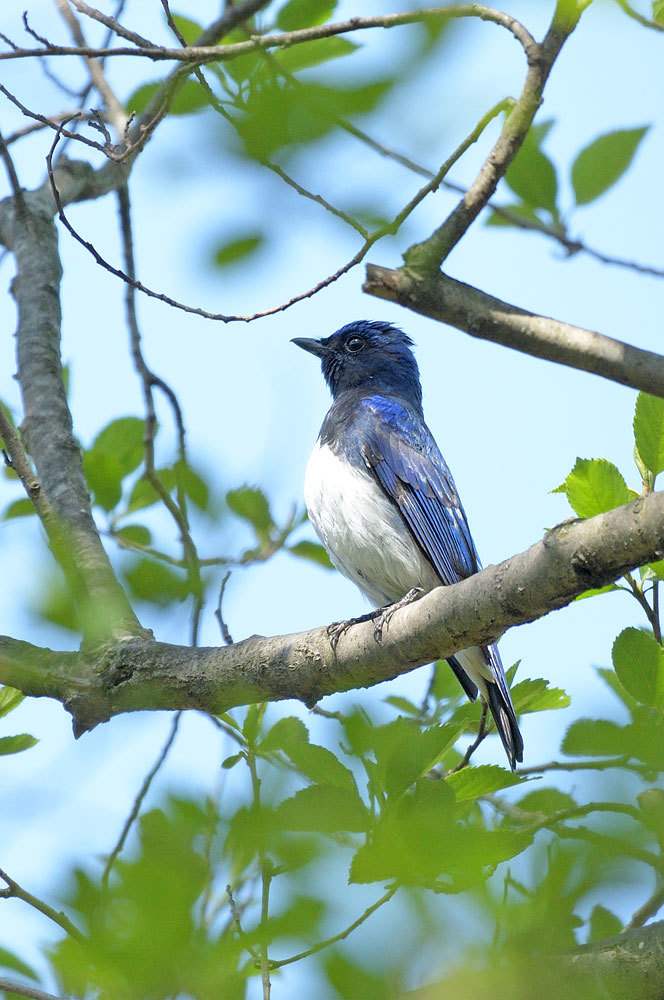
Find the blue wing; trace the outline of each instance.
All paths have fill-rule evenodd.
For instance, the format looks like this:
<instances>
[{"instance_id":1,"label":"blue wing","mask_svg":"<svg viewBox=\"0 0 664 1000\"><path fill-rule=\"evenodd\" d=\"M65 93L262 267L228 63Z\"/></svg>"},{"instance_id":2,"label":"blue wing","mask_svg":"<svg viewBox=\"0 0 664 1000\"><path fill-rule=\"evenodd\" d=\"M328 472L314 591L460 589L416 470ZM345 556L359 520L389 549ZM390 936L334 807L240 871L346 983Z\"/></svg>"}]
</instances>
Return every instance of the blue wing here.
<instances>
[{"instance_id":1,"label":"blue wing","mask_svg":"<svg viewBox=\"0 0 664 1000\"><path fill-rule=\"evenodd\" d=\"M443 584L450 585L477 572L481 566L470 532L466 517L449 469L429 430L421 420L411 415L399 402L377 395L361 400L367 416L363 457L385 491L394 501L418 544L435 569Z\"/></svg>"}]
</instances>

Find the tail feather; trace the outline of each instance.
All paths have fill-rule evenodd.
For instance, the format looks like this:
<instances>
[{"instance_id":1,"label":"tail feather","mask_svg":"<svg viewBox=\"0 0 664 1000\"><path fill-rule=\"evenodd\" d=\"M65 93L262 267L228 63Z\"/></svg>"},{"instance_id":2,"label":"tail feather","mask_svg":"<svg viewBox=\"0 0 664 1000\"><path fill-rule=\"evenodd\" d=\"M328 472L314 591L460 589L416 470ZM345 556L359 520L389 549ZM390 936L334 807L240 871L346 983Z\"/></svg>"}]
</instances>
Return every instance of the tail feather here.
<instances>
[{"instance_id":1,"label":"tail feather","mask_svg":"<svg viewBox=\"0 0 664 1000\"><path fill-rule=\"evenodd\" d=\"M523 744L500 656L496 647L492 646L472 647L461 651L448 661L468 697L473 701L478 689L487 704L493 718L512 770L516 769L516 764L523 760Z\"/></svg>"},{"instance_id":2,"label":"tail feather","mask_svg":"<svg viewBox=\"0 0 664 1000\"><path fill-rule=\"evenodd\" d=\"M486 700L496 726L499 735L508 757L511 768L514 772L517 762L523 761L523 740L518 725L515 713L509 696L506 698L498 684L494 682L486 682Z\"/></svg>"}]
</instances>

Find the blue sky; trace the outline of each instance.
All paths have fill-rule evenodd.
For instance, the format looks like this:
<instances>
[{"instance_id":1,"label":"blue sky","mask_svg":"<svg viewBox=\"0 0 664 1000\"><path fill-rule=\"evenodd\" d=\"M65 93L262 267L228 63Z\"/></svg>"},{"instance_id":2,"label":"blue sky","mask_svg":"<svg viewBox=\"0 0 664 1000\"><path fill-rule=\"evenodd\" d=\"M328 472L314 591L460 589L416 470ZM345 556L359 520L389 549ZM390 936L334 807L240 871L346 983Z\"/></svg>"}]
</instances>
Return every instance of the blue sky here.
<instances>
[{"instance_id":1,"label":"blue sky","mask_svg":"<svg viewBox=\"0 0 664 1000\"><path fill-rule=\"evenodd\" d=\"M322 336L355 318L386 318L404 327L417 343L427 419L454 473L483 562L497 562L537 541L545 530L570 514L563 497L550 494L579 457L609 457L638 488L631 427L636 393L608 382L482 342L362 293L363 268L357 268L314 298L255 324L214 324L139 297L139 315L148 363L176 389L185 412L191 458L214 479L219 493L245 482L262 486L281 520L294 502L301 503L304 467L329 401L316 361L290 345L293 336ZM211 113L164 123L134 169L132 180L138 272L143 283L207 310L245 313L269 307L311 286L355 253L358 238L311 205L298 209L292 192L221 150ZM545 148L560 170L563 206L572 206L568 168L579 149L604 131L653 123L630 172L609 194L572 215L571 232L606 252L663 266L660 170L664 154L661 115L661 37L627 20L616 4L595 0L555 66L539 116L556 120ZM0 760L4 807L0 819L3 867L36 893L52 887L63 864L107 851L170 725L164 713L118 718L75 743L67 714L56 702L27 703L7 720L10 731L26 727L41 739L35 750ZM513 303L657 351L661 349L661 282L579 256L569 260L546 238L476 224L446 262L450 274ZM494 102L521 89L523 58L513 38L497 27L478 23L458 25L450 43L364 127L379 140L435 168ZM123 322L122 287L63 232L63 357L72 367L71 404L78 436L85 445L114 416L141 414L140 387L131 368ZM573 695L571 709L524 719L527 764L556 758L561 735L574 717L605 712L608 702L592 667L609 664L611 645L621 627L640 622L636 604L619 594L584 602L506 634L500 646L506 664L522 659L522 676L546 677ZM296 631L366 610L360 594L344 578L284 555L261 567L233 574L224 611L234 637ZM386 213L401 206L420 185L417 177L346 140L327 139L294 163L298 179L335 201L370 199ZM39 589L44 562L36 525L0 524L4 600L0 604L0 632L58 647L72 644L72 637L35 622L24 610ZM212 789L218 777L219 736L206 721L192 715L186 722L159 785ZM443 190L412 215L401 235L374 246L369 261L395 267L409 244L428 235L456 202ZM119 260L115 202L109 197L95 205L71 206L68 217L109 259ZM263 223L273 234L251 265L221 271L210 266L211 249L235 231ZM3 63L3 80L33 109L59 111L64 101L28 63ZM0 398L15 406L13 301L0 299ZM362 35L361 65L390 67L403 38L395 31ZM25 186L41 182L48 142L38 135L13 150ZM241 525L226 520L217 539L208 530L200 539L204 555L238 550L249 540ZM162 640L187 642L187 615L146 612L144 620ZM498 132L495 122L449 177L468 184ZM553 4L526 0L504 5L540 35ZM30 3L31 24L51 37L63 34L50 3ZM110 71L121 99L141 80L138 59ZM37 922L17 903L11 914L31 956ZM423 670L390 685L390 692L419 693L425 680ZM20 10L0 12L0 30L20 38ZM145 7L128 3L125 23L148 31ZM3 99L0 126L5 136L23 121ZM219 633L208 606L200 641L216 645ZM186 12L203 22L216 13L216 4L200 2ZM0 507L17 497L16 487L0 478ZM500 761L500 748L494 739L482 748L481 760ZM370 2L362 12L398 11L404 4ZM172 445L169 416L162 411L164 455ZM0 265L3 292L13 275L6 258ZM177 545L168 525L160 521L164 546ZM355 12L350 3L341 3L339 16Z\"/></svg>"}]
</instances>

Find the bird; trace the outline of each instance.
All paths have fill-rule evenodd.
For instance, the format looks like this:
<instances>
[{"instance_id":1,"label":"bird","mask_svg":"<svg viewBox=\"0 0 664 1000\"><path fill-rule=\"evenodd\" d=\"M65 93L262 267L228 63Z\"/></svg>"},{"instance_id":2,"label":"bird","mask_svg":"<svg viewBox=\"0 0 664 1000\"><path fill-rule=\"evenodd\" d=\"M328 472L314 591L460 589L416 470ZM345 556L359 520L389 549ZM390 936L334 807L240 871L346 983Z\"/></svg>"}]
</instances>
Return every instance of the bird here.
<instances>
[{"instance_id":1,"label":"bird","mask_svg":"<svg viewBox=\"0 0 664 1000\"><path fill-rule=\"evenodd\" d=\"M452 475L424 418L420 377L411 338L396 326L386 321L360 320L349 323L324 339L297 337L291 342L318 358L333 399L306 467L304 493L309 519L335 567L361 590L373 605L387 614L440 585L450 585L478 572L482 567ZM512 770L523 760L523 742L498 649L493 643L464 649L447 660L467 696L473 702L479 694L492 716ZM341 629L376 616L376 612L339 624ZM374 631L378 642L381 638L384 615Z\"/></svg>"}]
</instances>

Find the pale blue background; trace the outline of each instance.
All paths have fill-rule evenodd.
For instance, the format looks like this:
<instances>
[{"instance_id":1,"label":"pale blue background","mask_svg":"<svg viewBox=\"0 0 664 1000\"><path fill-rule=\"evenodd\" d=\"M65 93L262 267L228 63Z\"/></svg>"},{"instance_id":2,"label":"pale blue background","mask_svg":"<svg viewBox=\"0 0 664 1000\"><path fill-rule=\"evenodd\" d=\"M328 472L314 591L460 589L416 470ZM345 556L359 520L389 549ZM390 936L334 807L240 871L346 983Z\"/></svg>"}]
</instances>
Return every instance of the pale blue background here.
<instances>
[{"instance_id":1,"label":"pale blue background","mask_svg":"<svg viewBox=\"0 0 664 1000\"><path fill-rule=\"evenodd\" d=\"M212 476L219 492L247 481L269 494L277 520L284 520L293 502L301 503L304 466L329 400L316 363L289 343L293 336L320 336L358 317L389 319L405 327L417 344L428 420L455 475L484 563L499 561L539 540L544 530L570 514L563 497L550 494L579 457L609 457L638 489L640 483L632 462L634 391L494 346L362 294L363 268L357 268L313 299L252 325L210 323L138 296L147 362L176 389L185 412L191 459ZM249 313L272 306L311 286L355 253L358 237L257 168L224 155L216 138L214 116L206 114L164 123L132 172L138 274L143 283L207 310ZM164 713L119 717L76 742L62 706L42 699L25 704L0 724L3 734L26 728L41 739L37 747L17 757L0 758L0 865L33 892L49 893L73 860L94 859L109 849L171 723ZM561 170L563 207L571 209L568 168L579 149L604 130L654 123L628 176L600 201L575 213L571 230L606 252L663 266L661 181L662 36L633 24L614 4L596 0L555 66L540 116L557 120L545 147ZM523 307L658 351L661 347L662 281L599 264L582 254L567 262L557 245L543 237L476 225L446 263L450 274ZM492 103L521 88L525 60L511 35L492 25L466 22L454 29L453 40L363 126L374 137L435 169ZM641 622L636 604L620 594L578 604L506 635L500 647L507 665L522 658L522 676L545 677L571 693L571 709L524 718L527 765L557 758L560 737L574 717L614 711L592 668L610 663L611 644L622 626ZM141 393L128 356L121 286L63 231L63 358L72 365L71 402L77 432L84 445L114 416L141 413ZM347 580L282 554L266 565L233 573L224 611L234 637L300 630L365 610L360 595ZM367 199L389 215L420 187L420 179L351 141L328 138L296 161L291 172L335 203ZM39 591L45 563L38 526L15 521L0 525L3 591L0 632L57 647L72 646L72 637L33 620L25 611ZM219 779L220 736L204 718L190 715L149 801L156 802L165 788L211 792ZM368 260L395 267L407 245L429 234L456 202L443 190L417 211L399 236L375 246ZM70 221L112 262L120 262L114 199L69 208ZM4 61L2 79L30 108L54 112L68 105L34 64ZM264 223L272 239L249 266L218 271L209 265L211 251L236 231ZM52 930L17 901L0 907L0 945L24 942L22 955L38 962L38 945ZM0 307L0 398L16 406L13 300L5 296ZM410 29L362 33L360 64L389 71ZM41 134L12 148L24 186L40 184L50 139ZM239 552L251 536L229 517L217 537L199 536L202 555ZM163 641L188 642L187 614L146 611L142 618ZM526 0L505 5L539 37L554 5ZM449 176L468 184L498 132L496 122ZM32 0L30 24L53 39L67 37L50 3ZM110 65L109 74L121 99L145 76L138 59ZM160 13L129 2L124 22L151 35ZM389 693L420 694L426 675L421 671L372 693L376 702ZM0 13L0 29L22 42L21 3L11 2ZM606 902L625 918L649 890L647 881L637 898L627 891ZM204 23L217 13L215 3L173 6ZM0 125L5 136L24 121L3 98ZM355 887L346 893L353 916L375 896ZM208 605L200 641L216 645L218 630ZM163 460L171 454L170 415L161 406ZM178 543L168 521L160 519L160 542L174 552ZM362 14L400 10L403 3L362 3ZM16 486L0 478L0 507L19 496ZM500 747L492 739L477 759L501 761ZM300 705L288 704L323 736L332 738ZM0 275L5 290L14 272L5 258ZM367 928L368 941L384 927L378 916ZM583 779L571 774L561 785L579 789ZM351 3L341 3L338 16L359 12ZM65 63L52 60L51 68L65 74ZM272 995L285 995L285 977Z\"/></svg>"}]
</instances>

